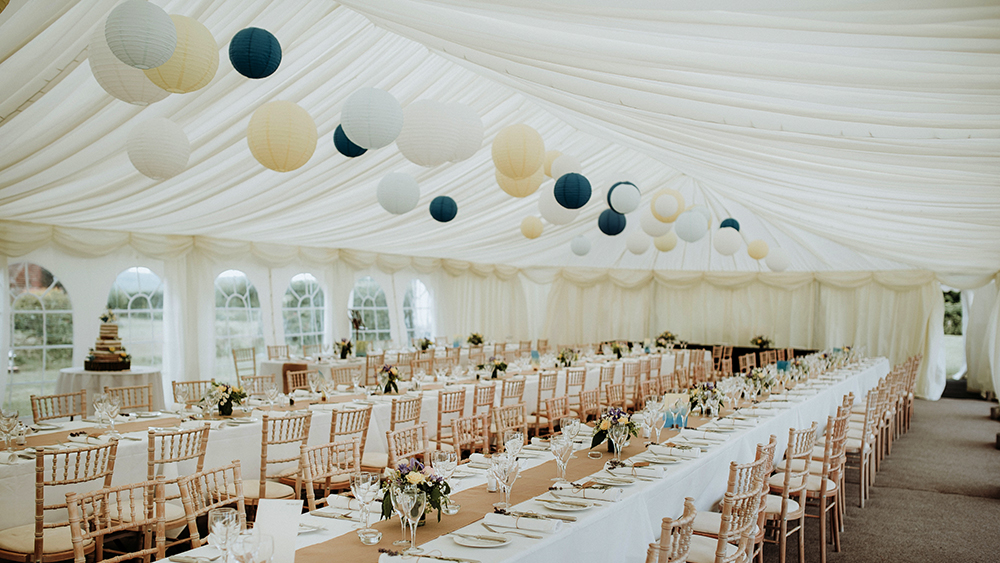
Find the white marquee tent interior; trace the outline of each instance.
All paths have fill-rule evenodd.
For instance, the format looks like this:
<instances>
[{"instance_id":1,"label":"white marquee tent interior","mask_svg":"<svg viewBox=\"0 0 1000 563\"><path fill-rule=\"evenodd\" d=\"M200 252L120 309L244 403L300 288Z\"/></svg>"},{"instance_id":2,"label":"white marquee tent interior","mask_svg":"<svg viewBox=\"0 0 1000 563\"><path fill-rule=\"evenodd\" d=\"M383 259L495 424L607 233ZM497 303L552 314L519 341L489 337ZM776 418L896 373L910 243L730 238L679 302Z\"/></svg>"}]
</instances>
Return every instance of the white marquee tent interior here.
<instances>
[{"instance_id":1,"label":"white marquee tent interior","mask_svg":"<svg viewBox=\"0 0 1000 563\"><path fill-rule=\"evenodd\" d=\"M916 394L936 400L944 388L942 285L964 290L969 389L990 392L1000 386L1000 95L1000 4L987 0L672 1L522 0L152 0L168 14L186 15L207 27L218 46L219 68L207 86L142 106L115 99L98 84L88 60L92 39L121 0L12 0L0 16L0 261L11 294L3 306L1 353L33 347L13 338L17 264L37 264L51 273L69 296L72 336L40 344L51 366L82 365L118 275L151 272L162 286L161 323L151 337L167 379L201 379L232 370L218 289L238 270L254 285L259 305L252 344L281 343L291 336L287 295L292 278L313 279L324 300L313 331L327 343L350 335L347 311L356 282L369 275L383 290L390 338L403 343L413 330L451 337L477 331L494 340L548 338L553 344L648 338L668 329L693 342L745 345L752 336L765 333L779 346L814 348L852 344L897 362L920 352L924 357ZM405 108L421 99L467 105L486 127L481 146L465 160L424 168L405 158L394 144L347 159L331 140L348 96L368 86L387 90ZM525 198L513 198L498 187L490 145L503 128L524 123L539 131L546 149L575 157L595 193L568 225L544 221L542 236L529 240L519 230L523 218L539 215L539 200L554 181ZM247 126L258 107L278 99L299 104L315 122L319 141L308 164L280 173L262 166L248 150ZM153 181L136 170L126 152L130 131L150 118L167 118L183 128L192 148L186 168L171 179ZM707 207L712 225L707 236L662 252L640 226L656 194L665 187L680 192L687 204ZM229 43L239 30L252 26L268 29L282 46L281 66L266 79L248 80L229 63ZM627 180L640 188L642 204L626 217L625 233L608 237L597 228L611 184ZM377 183L392 171L409 174L419 182L419 205L400 216L387 212L376 199ZM712 246L722 220L732 217L740 222L741 250L727 257ZM438 195L457 202L457 218L442 224L427 210ZM748 255L746 244L757 239L788 259L787 267ZM583 257L571 252L571 241L583 235L593 246ZM23 376L4 372L5 399ZM413 309L421 309L421 327L406 326Z\"/></svg>"}]
</instances>

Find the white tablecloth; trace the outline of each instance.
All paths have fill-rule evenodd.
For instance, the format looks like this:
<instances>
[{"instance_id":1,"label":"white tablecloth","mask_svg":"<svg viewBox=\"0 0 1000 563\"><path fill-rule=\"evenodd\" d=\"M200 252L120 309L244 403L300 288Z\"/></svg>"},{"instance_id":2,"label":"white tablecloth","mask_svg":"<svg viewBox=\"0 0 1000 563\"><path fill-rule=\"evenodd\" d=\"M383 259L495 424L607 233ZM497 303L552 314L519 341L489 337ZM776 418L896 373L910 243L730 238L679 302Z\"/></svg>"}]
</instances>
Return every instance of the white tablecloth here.
<instances>
[{"instance_id":1,"label":"white tablecloth","mask_svg":"<svg viewBox=\"0 0 1000 563\"><path fill-rule=\"evenodd\" d=\"M165 407L163 381L161 371L152 367L134 366L130 370L122 371L90 371L77 367L61 369L56 384L56 394L76 392L82 389L87 389L88 413L93 414L93 402L98 395L104 392L104 387L119 387L152 384L152 410L163 410Z\"/></svg>"}]
</instances>

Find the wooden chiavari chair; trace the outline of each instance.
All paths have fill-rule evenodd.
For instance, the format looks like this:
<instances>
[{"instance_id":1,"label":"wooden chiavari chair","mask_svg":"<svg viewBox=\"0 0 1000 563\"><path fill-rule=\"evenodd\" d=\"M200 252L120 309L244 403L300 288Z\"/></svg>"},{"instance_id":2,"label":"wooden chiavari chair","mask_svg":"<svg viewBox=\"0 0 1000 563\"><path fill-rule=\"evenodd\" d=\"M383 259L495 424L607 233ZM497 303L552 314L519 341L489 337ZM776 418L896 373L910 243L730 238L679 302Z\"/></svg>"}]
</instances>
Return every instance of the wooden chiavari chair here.
<instances>
[{"instance_id":1,"label":"wooden chiavari chair","mask_svg":"<svg viewBox=\"0 0 1000 563\"><path fill-rule=\"evenodd\" d=\"M374 385L378 384L378 371L383 367L385 360L385 352L375 355L369 354L365 359L365 366L364 385Z\"/></svg>"},{"instance_id":2,"label":"wooden chiavari chair","mask_svg":"<svg viewBox=\"0 0 1000 563\"><path fill-rule=\"evenodd\" d=\"M357 366L340 366L331 368L331 376L336 385L345 385L349 387L353 385L353 380L354 374L358 372L360 368Z\"/></svg>"},{"instance_id":3,"label":"wooden chiavari chair","mask_svg":"<svg viewBox=\"0 0 1000 563\"><path fill-rule=\"evenodd\" d=\"M85 418L87 413L86 389L71 393L40 396L30 395L33 420L36 424L46 420L68 417L71 422L76 417Z\"/></svg>"},{"instance_id":4,"label":"wooden chiavari chair","mask_svg":"<svg viewBox=\"0 0 1000 563\"><path fill-rule=\"evenodd\" d=\"M153 480L164 473L163 468L168 465L174 466L178 475L183 474L182 463L194 460L194 473L202 472L207 448L210 425L205 423L199 427L187 429L169 430L150 428L147 434L147 480ZM165 495L164 517L166 529L170 530L183 526L187 520L179 492ZM164 479L164 486L178 484L179 477ZM167 542L169 547L188 542L188 537L180 540Z\"/></svg>"},{"instance_id":5,"label":"wooden chiavari chair","mask_svg":"<svg viewBox=\"0 0 1000 563\"><path fill-rule=\"evenodd\" d=\"M570 367L565 369L566 373L564 391L564 395L568 397L571 410L578 410L580 403L579 394L585 389L586 383L586 368L582 367Z\"/></svg>"},{"instance_id":6,"label":"wooden chiavari chair","mask_svg":"<svg viewBox=\"0 0 1000 563\"><path fill-rule=\"evenodd\" d=\"M122 413L139 411L148 412L152 410L152 384L147 385L116 387L109 387L105 386L104 392L110 396L119 398L121 402L120 411Z\"/></svg>"},{"instance_id":7,"label":"wooden chiavari chair","mask_svg":"<svg viewBox=\"0 0 1000 563\"><path fill-rule=\"evenodd\" d=\"M647 552L646 563L681 563L687 561L692 536L694 520L697 514L692 497L686 497L684 503L683 515L679 519L662 518L661 535L659 542L650 543Z\"/></svg>"},{"instance_id":8,"label":"wooden chiavari chair","mask_svg":"<svg viewBox=\"0 0 1000 563\"><path fill-rule=\"evenodd\" d=\"M546 355L549 351L549 345L547 339L538 339L536 347L539 355Z\"/></svg>"},{"instance_id":9,"label":"wooden chiavari chair","mask_svg":"<svg viewBox=\"0 0 1000 563\"><path fill-rule=\"evenodd\" d=\"M75 563L87 563L87 546L96 545L94 563L113 563L141 558L145 563L165 558L165 521L163 476L155 480L114 487L108 487L84 494L68 493L66 497L68 520ZM111 558L104 558L104 541L107 536L123 532L137 532L143 539L138 551L121 553ZM114 507L119 517L110 518L109 507Z\"/></svg>"},{"instance_id":10,"label":"wooden chiavari chair","mask_svg":"<svg viewBox=\"0 0 1000 563\"><path fill-rule=\"evenodd\" d=\"M196 404L211 390L215 383L211 380L197 380L193 381L173 381L172 385L173 399L175 403L189 405ZM179 400L184 397L184 401Z\"/></svg>"},{"instance_id":11,"label":"wooden chiavari chair","mask_svg":"<svg viewBox=\"0 0 1000 563\"><path fill-rule=\"evenodd\" d=\"M625 408L631 410L635 410L641 399L639 396L640 366L639 362L626 360L622 362L623 379L623 383L625 387Z\"/></svg>"},{"instance_id":12,"label":"wooden chiavari chair","mask_svg":"<svg viewBox=\"0 0 1000 563\"><path fill-rule=\"evenodd\" d=\"M605 401L601 405L601 409L605 410L612 407L617 407L624 410L626 402L625 391L625 383L620 383L618 384L605 384L604 390L605 392Z\"/></svg>"},{"instance_id":13,"label":"wooden chiavari chair","mask_svg":"<svg viewBox=\"0 0 1000 563\"><path fill-rule=\"evenodd\" d=\"M739 357L739 365L740 373L748 373L752 369L756 367L756 356L753 352Z\"/></svg>"},{"instance_id":14,"label":"wooden chiavari chair","mask_svg":"<svg viewBox=\"0 0 1000 563\"><path fill-rule=\"evenodd\" d=\"M580 401L578 408L574 410L580 420L586 422L591 417L598 417L601 411L600 398L600 393L598 389L592 389L594 390L582 391L579 393Z\"/></svg>"},{"instance_id":15,"label":"wooden chiavari chair","mask_svg":"<svg viewBox=\"0 0 1000 563\"><path fill-rule=\"evenodd\" d=\"M720 368L724 347L720 345L712 345L712 353L713 369L717 372Z\"/></svg>"},{"instance_id":16,"label":"wooden chiavari chair","mask_svg":"<svg viewBox=\"0 0 1000 563\"><path fill-rule=\"evenodd\" d=\"M525 380L522 376L517 378L512 378L504 379L501 388L501 406L505 406L509 404L523 403L523 399L525 384Z\"/></svg>"},{"instance_id":17,"label":"wooden chiavari chair","mask_svg":"<svg viewBox=\"0 0 1000 563\"><path fill-rule=\"evenodd\" d=\"M298 476L301 482L297 483L296 489L304 487L306 491L308 511L313 511L317 509L316 489L322 489L321 503L325 501L332 491L350 488L350 480L352 475L360 474L361 466L360 439L352 438L347 440L314 446L301 445Z\"/></svg>"},{"instance_id":18,"label":"wooden chiavari chair","mask_svg":"<svg viewBox=\"0 0 1000 563\"><path fill-rule=\"evenodd\" d=\"M484 454L489 451L489 431L490 419L487 413L457 418L451 421L452 435L454 443L454 450L461 460L463 451L474 453L477 449Z\"/></svg>"},{"instance_id":19,"label":"wooden chiavari chair","mask_svg":"<svg viewBox=\"0 0 1000 563\"><path fill-rule=\"evenodd\" d=\"M654 395L660 395L662 394L659 387L659 379L651 380L640 381L639 386L639 395L640 401L636 410L644 408L645 402L645 398Z\"/></svg>"},{"instance_id":20,"label":"wooden chiavari chair","mask_svg":"<svg viewBox=\"0 0 1000 563\"><path fill-rule=\"evenodd\" d=\"M253 348L242 348L240 349L232 349L232 352L237 382L241 382L242 377L248 375L257 375L256 362L256 350Z\"/></svg>"},{"instance_id":21,"label":"wooden chiavari chair","mask_svg":"<svg viewBox=\"0 0 1000 563\"><path fill-rule=\"evenodd\" d=\"M775 351L776 353L776 361L787 361L785 360L786 356L786 352L785 349L779 349Z\"/></svg>"},{"instance_id":22,"label":"wooden chiavari chair","mask_svg":"<svg viewBox=\"0 0 1000 563\"><path fill-rule=\"evenodd\" d=\"M876 446L878 407L878 389L873 389L868 392L865 403L866 410L861 422L860 431L855 433L856 428L850 427L854 422L849 423L848 433L845 443L845 468L856 468L859 472L859 506L864 509L864 504L870 493L870 489L874 476L874 454ZM857 460L856 466L847 463L853 459ZM813 451L814 458L819 452L817 446Z\"/></svg>"},{"instance_id":23,"label":"wooden chiavari chair","mask_svg":"<svg viewBox=\"0 0 1000 563\"><path fill-rule=\"evenodd\" d=\"M399 352L396 366L399 371L399 378L403 381L407 381L411 379L412 373L411 362L415 359L416 354L412 352Z\"/></svg>"},{"instance_id":24,"label":"wooden chiavari chair","mask_svg":"<svg viewBox=\"0 0 1000 563\"><path fill-rule=\"evenodd\" d=\"M786 361L791 361L794 357L794 349L790 347L786 349Z\"/></svg>"},{"instance_id":25,"label":"wooden chiavari chair","mask_svg":"<svg viewBox=\"0 0 1000 563\"><path fill-rule=\"evenodd\" d=\"M178 486L184 509L192 547L199 547L207 543L208 538L201 538L197 523L198 517L205 516L213 509L233 506L237 511L241 531L246 529L246 517L245 500L240 462L236 460L227 465L199 472L179 479Z\"/></svg>"},{"instance_id":26,"label":"wooden chiavari chair","mask_svg":"<svg viewBox=\"0 0 1000 563\"><path fill-rule=\"evenodd\" d=\"M441 390L438 394L437 430L434 442L434 447L439 450L445 444L454 448L455 444L451 431L451 419L465 417L466 387L462 387L452 390Z\"/></svg>"},{"instance_id":27,"label":"wooden chiavari chair","mask_svg":"<svg viewBox=\"0 0 1000 563\"><path fill-rule=\"evenodd\" d=\"M314 358L322 355L323 351L323 344L303 344L302 349L304 359L305 358Z\"/></svg>"},{"instance_id":28,"label":"wooden chiavari chair","mask_svg":"<svg viewBox=\"0 0 1000 563\"><path fill-rule=\"evenodd\" d=\"M369 470L380 471L387 466L387 454L378 452L366 452L366 442L373 408L370 404L361 408L347 409L332 409L331 414L331 424L329 438L329 443L339 442L355 438L359 439L359 453L361 461L362 470Z\"/></svg>"},{"instance_id":29,"label":"wooden chiavari chair","mask_svg":"<svg viewBox=\"0 0 1000 563\"><path fill-rule=\"evenodd\" d=\"M650 378L658 378L661 374L662 354L651 354L650 357Z\"/></svg>"},{"instance_id":30,"label":"wooden chiavari chair","mask_svg":"<svg viewBox=\"0 0 1000 563\"><path fill-rule=\"evenodd\" d=\"M452 347L453 348L446 348L444 362L441 367L450 370L459 365L461 349Z\"/></svg>"},{"instance_id":31,"label":"wooden chiavari chair","mask_svg":"<svg viewBox=\"0 0 1000 563\"><path fill-rule=\"evenodd\" d=\"M496 407L493 411L493 425L495 426L498 446L498 451L503 451L503 437L505 432L509 430L517 430L521 432L525 438L525 444L528 444L527 417L525 403L519 403L513 405Z\"/></svg>"},{"instance_id":32,"label":"wooden chiavari chair","mask_svg":"<svg viewBox=\"0 0 1000 563\"><path fill-rule=\"evenodd\" d=\"M544 409L546 398L556 397L557 377L557 372L551 371L544 371L539 373L536 407L535 411L528 416L529 431L539 435L542 428L550 426L550 424Z\"/></svg>"},{"instance_id":33,"label":"wooden chiavari chair","mask_svg":"<svg viewBox=\"0 0 1000 563\"><path fill-rule=\"evenodd\" d=\"M249 397L261 397L265 396L267 387L272 384L276 385L276 378L274 374L265 374L267 375L248 376L242 377L242 385Z\"/></svg>"},{"instance_id":34,"label":"wooden chiavari chair","mask_svg":"<svg viewBox=\"0 0 1000 563\"><path fill-rule=\"evenodd\" d=\"M545 417L549 434L551 435L555 434L557 426L559 426L562 418L570 416L572 414L569 408L568 398L564 396L545 399Z\"/></svg>"},{"instance_id":35,"label":"wooden chiavari chair","mask_svg":"<svg viewBox=\"0 0 1000 563\"><path fill-rule=\"evenodd\" d=\"M779 553L779 563L785 563L787 538L792 534L797 532L799 541L799 561L804 561L805 555L804 540L806 496L806 490L808 478L808 463L811 457L818 423L814 422L810 428L798 430L793 428L789 430L789 439L785 454L786 465L789 469L781 474L782 482L777 486L769 482L770 492L778 494L769 494L766 500L766 523L770 530L776 537L772 539L765 537L765 542L778 543ZM788 529L789 522L799 520L793 529Z\"/></svg>"},{"instance_id":36,"label":"wooden chiavari chair","mask_svg":"<svg viewBox=\"0 0 1000 563\"><path fill-rule=\"evenodd\" d=\"M721 521L717 537L713 538L699 535L692 535L687 561L693 563L731 563L748 561L752 553L760 499L760 490L763 484L760 476L751 477L757 471L753 466L762 464L764 460L757 460L748 464L738 465L733 461L731 465L731 474L738 473L732 492L727 492L722 503Z\"/></svg>"},{"instance_id":37,"label":"wooden chiavari chair","mask_svg":"<svg viewBox=\"0 0 1000 563\"><path fill-rule=\"evenodd\" d=\"M606 385L614 383L614 377L615 365L608 363L600 366L599 371L598 389L601 394L602 405L606 400L604 392Z\"/></svg>"},{"instance_id":38,"label":"wooden chiavari chair","mask_svg":"<svg viewBox=\"0 0 1000 563\"><path fill-rule=\"evenodd\" d=\"M672 372L665 374L661 374L659 378L659 385L661 392L676 392L678 389L678 385L675 374Z\"/></svg>"},{"instance_id":39,"label":"wooden chiavari chair","mask_svg":"<svg viewBox=\"0 0 1000 563\"><path fill-rule=\"evenodd\" d=\"M495 343L494 345L493 356L502 356L506 350L506 342Z\"/></svg>"},{"instance_id":40,"label":"wooden chiavari chair","mask_svg":"<svg viewBox=\"0 0 1000 563\"><path fill-rule=\"evenodd\" d=\"M394 431L406 424L415 424L419 422L421 414L422 404L422 394L414 397L393 398L391 406L390 426L390 430Z\"/></svg>"},{"instance_id":41,"label":"wooden chiavari chair","mask_svg":"<svg viewBox=\"0 0 1000 563\"><path fill-rule=\"evenodd\" d=\"M312 411L281 413L285 416L272 416L272 413L265 413L262 418L260 470L260 477L256 480L244 480L243 485L246 505L254 506L262 499L283 499L298 498L298 490L286 484L280 482L281 478L292 478L298 475L298 455L286 457L271 457L269 449L286 444L296 444L301 445L307 443L311 421ZM285 469L272 476L268 476L268 466L285 464L295 462L294 466Z\"/></svg>"},{"instance_id":42,"label":"wooden chiavari chair","mask_svg":"<svg viewBox=\"0 0 1000 563\"><path fill-rule=\"evenodd\" d=\"M478 383L474 386L473 403L473 415L483 412L490 415L494 406L496 390L496 386L491 383Z\"/></svg>"},{"instance_id":43,"label":"wooden chiavari chair","mask_svg":"<svg viewBox=\"0 0 1000 563\"><path fill-rule=\"evenodd\" d=\"M289 393L290 393L298 389L309 389L309 381L310 377L318 377L319 373L318 370L297 370L293 371L288 371L284 373L285 380L284 384Z\"/></svg>"},{"instance_id":44,"label":"wooden chiavari chair","mask_svg":"<svg viewBox=\"0 0 1000 563\"><path fill-rule=\"evenodd\" d=\"M484 364L485 360L484 345L480 344L477 345L469 345L469 360L471 364L476 365Z\"/></svg>"},{"instance_id":45,"label":"wooden chiavari chair","mask_svg":"<svg viewBox=\"0 0 1000 563\"><path fill-rule=\"evenodd\" d=\"M434 350L430 350L431 354L426 356L413 358L410 362L410 373L413 374L422 370L425 375L433 376L434 371L435 359L433 355Z\"/></svg>"},{"instance_id":46,"label":"wooden chiavari chair","mask_svg":"<svg viewBox=\"0 0 1000 563\"><path fill-rule=\"evenodd\" d=\"M431 451L426 423L420 423L415 425L393 431L386 432L388 452L389 467L396 467L406 459L419 457L421 462L427 465L426 455Z\"/></svg>"},{"instance_id":47,"label":"wooden chiavari chair","mask_svg":"<svg viewBox=\"0 0 1000 563\"><path fill-rule=\"evenodd\" d=\"M275 345L273 346L269 345L265 348L267 348L268 360L285 359L290 358L289 349L288 345Z\"/></svg>"}]
</instances>

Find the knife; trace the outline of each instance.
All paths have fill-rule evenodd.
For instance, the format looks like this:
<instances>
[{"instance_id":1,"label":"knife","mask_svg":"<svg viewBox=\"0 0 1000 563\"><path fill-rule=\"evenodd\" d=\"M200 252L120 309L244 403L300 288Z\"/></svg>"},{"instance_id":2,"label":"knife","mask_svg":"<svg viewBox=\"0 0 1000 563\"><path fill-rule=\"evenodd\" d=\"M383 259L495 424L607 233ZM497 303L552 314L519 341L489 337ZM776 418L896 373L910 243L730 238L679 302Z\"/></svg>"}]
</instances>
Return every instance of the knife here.
<instances>
[{"instance_id":1,"label":"knife","mask_svg":"<svg viewBox=\"0 0 1000 563\"><path fill-rule=\"evenodd\" d=\"M309 513L311 516L315 516L357 522L358 520L347 515L325 512L314 511Z\"/></svg>"},{"instance_id":2,"label":"knife","mask_svg":"<svg viewBox=\"0 0 1000 563\"><path fill-rule=\"evenodd\" d=\"M566 522L575 522L577 517L569 516L562 516L548 515L531 512L507 511L507 514L514 516L530 518L535 518L553 520L560 520Z\"/></svg>"},{"instance_id":3,"label":"knife","mask_svg":"<svg viewBox=\"0 0 1000 563\"><path fill-rule=\"evenodd\" d=\"M469 534L453 532L448 535L458 536L459 537L478 540L485 541L490 541L498 543L507 543L507 538L500 538L492 536Z\"/></svg>"}]
</instances>

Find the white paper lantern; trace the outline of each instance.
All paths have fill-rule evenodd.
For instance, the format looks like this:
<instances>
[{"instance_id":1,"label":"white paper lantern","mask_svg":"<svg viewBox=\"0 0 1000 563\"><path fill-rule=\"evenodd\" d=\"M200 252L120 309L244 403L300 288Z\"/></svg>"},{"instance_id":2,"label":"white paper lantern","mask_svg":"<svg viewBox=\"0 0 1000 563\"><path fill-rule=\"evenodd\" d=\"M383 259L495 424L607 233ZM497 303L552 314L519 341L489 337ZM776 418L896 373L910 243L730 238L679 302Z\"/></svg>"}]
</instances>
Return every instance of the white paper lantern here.
<instances>
[{"instance_id":1,"label":"white paper lantern","mask_svg":"<svg viewBox=\"0 0 1000 563\"><path fill-rule=\"evenodd\" d=\"M575 173L582 174L582 167L578 160L570 155L562 154L562 155L554 159L550 167L551 177L556 180L568 173Z\"/></svg>"},{"instance_id":2,"label":"white paper lantern","mask_svg":"<svg viewBox=\"0 0 1000 563\"><path fill-rule=\"evenodd\" d=\"M778 272L786 271L790 264L790 258L787 252L783 248L777 247L769 251L765 261L766 264L771 271Z\"/></svg>"},{"instance_id":3,"label":"white paper lantern","mask_svg":"<svg viewBox=\"0 0 1000 563\"><path fill-rule=\"evenodd\" d=\"M586 236L580 235L571 240L571 251L578 256L583 256L589 253L591 249L591 242Z\"/></svg>"},{"instance_id":4,"label":"white paper lantern","mask_svg":"<svg viewBox=\"0 0 1000 563\"><path fill-rule=\"evenodd\" d=\"M341 125L345 134L352 142L365 149L378 149L391 144L399 135L404 125L404 116L401 106L394 96L384 90L373 88L361 88L346 99L341 114Z\"/></svg>"},{"instance_id":5,"label":"white paper lantern","mask_svg":"<svg viewBox=\"0 0 1000 563\"><path fill-rule=\"evenodd\" d=\"M629 213L637 209L641 201L641 193L637 186L630 182L621 182L611 186L611 191L607 198L609 206L618 213L625 214Z\"/></svg>"},{"instance_id":6,"label":"white paper lantern","mask_svg":"<svg viewBox=\"0 0 1000 563\"><path fill-rule=\"evenodd\" d=\"M560 205L555 198L554 193L554 183L551 182L539 189L539 197L538 206L541 216L550 223L556 225L565 225L575 220L579 213L579 209L568 209Z\"/></svg>"},{"instance_id":7,"label":"white paper lantern","mask_svg":"<svg viewBox=\"0 0 1000 563\"><path fill-rule=\"evenodd\" d=\"M419 200L420 190L417 181L410 175L403 173L389 173L379 182L376 192L378 203L387 211L394 214L403 214L415 208Z\"/></svg>"},{"instance_id":8,"label":"white paper lantern","mask_svg":"<svg viewBox=\"0 0 1000 563\"><path fill-rule=\"evenodd\" d=\"M709 227L702 214L696 211L686 211L680 214L675 223L675 227L674 231L680 239L689 242L695 242L704 237L707 232Z\"/></svg>"},{"instance_id":9,"label":"white paper lantern","mask_svg":"<svg viewBox=\"0 0 1000 563\"><path fill-rule=\"evenodd\" d=\"M403 111L403 127L396 140L397 147L402 155L413 163L423 166L436 166L449 161L455 153L457 138L456 133L457 129L456 122L448 108L445 104L432 100L418 100L408 105ZM350 134L345 131L350 139Z\"/></svg>"},{"instance_id":10,"label":"white paper lantern","mask_svg":"<svg viewBox=\"0 0 1000 563\"><path fill-rule=\"evenodd\" d=\"M743 239L740 233L731 227L725 227L717 230L714 235L713 240L713 245L716 251L725 256L730 256L734 254L742 247Z\"/></svg>"},{"instance_id":11,"label":"white paper lantern","mask_svg":"<svg viewBox=\"0 0 1000 563\"><path fill-rule=\"evenodd\" d=\"M635 230L629 234L626 240L626 247L632 254L640 255L646 252L649 248L652 240L641 230Z\"/></svg>"},{"instance_id":12,"label":"white paper lantern","mask_svg":"<svg viewBox=\"0 0 1000 563\"><path fill-rule=\"evenodd\" d=\"M673 227L673 223L665 223L658 220L654 217L651 210L646 208L640 213L640 226L643 231L650 236L655 238L670 232Z\"/></svg>"},{"instance_id":13,"label":"white paper lantern","mask_svg":"<svg viewBox=\"0 0 1000 563\"><path fill-rule=\"evenodd\" d=\"M699 204L691 207L688 211L694 211L699 213L705 218L707 226L710 229L712 225L712 216L710 210L704 205Z\"/></svg>"},{"instance_id":14,"label":"white paper lantern","mask_svg":"<svg viewBox=\"0 0 1000 563\"><path fill-rule=\"evenodd\" d=\"M103 27L99 26L92 35L88 50L88 59L93 74L98 83L107 93L116 98L131 104L143 106L162 100L171 94L152 83L142 70L132 67L121 62L111 51L107 44Z\"/></svg>"},{"instance_id":15,"label":"white paper lantern","mask_svg":"<svg viewBox=\"0 0 1000 563\"><path fill-rule=\"evenodd\" d=\"M144 0L127 0L113 9L107 18L104 28L107 45L117 58L125 64L138 69L150 69L164 64L173 54L177 41L177 35L174 23L164 10L155 4Z\"/></svg>"},{"instance_id":16,"label":"white paper lantern","mask_svg":"<svg viewBox=\"0 0 1000 563\"><path fill-rule=\"evenodd\" d=\"M166 118L153 118L139 123L130 130L127 142L127 153L131 162L139 172L150 178L160 180L171 178L183 172L188 164L190 153L190 146L188 138L180 126Z\"/></svg>"},{"instance_id":17,"label":"white paper lantern","mask_svg":"<svg viewBox=\"0 0 1000 563\"><path fill-rule=\"evenodd\" d=\"M451 115L456 139L454 152L449 160L455 162L466 160L472 156L482 148L485 132L485 128L481 118L471 107L457 103L447 104L447 109Z\"/></svg>"},{"instance_id":18,"label":"white paper lantern","mask_svg":"<svg viewBox=\"0 0 1000 563\"><path fill-rule=\"evenodd\" d=\"M678 238L675 232L671 231L666 234L655 238L654 240L654 244L657 249L662 252L668 252L675 248L678 242Z\"/></svg>"}]
</instances>

